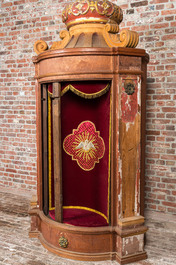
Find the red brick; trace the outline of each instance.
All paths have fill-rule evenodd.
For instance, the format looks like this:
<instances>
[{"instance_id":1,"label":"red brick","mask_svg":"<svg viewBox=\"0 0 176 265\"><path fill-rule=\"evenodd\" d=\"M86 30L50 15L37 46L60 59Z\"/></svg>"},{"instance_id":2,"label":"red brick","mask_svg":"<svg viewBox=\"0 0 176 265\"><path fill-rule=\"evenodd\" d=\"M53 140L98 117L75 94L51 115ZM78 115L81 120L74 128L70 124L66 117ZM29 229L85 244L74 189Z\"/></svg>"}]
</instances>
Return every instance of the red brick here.
<instances>
[{"instance_id":1,"label":"red brick","mask_svg":"<svg viewBox=\"0 0 176 265\"><path fill-rule=\"evenodd\" d=\"M149 153L151 154L146 154L146 157L153 158L159 158L161 156L158 154L153 154Z\"/></svg>"},{"instance_id":2,"label":"red brick","mask_svg":"<svg viewBox=\"0 0 176 265\"><path fill-rule=\"evenodd\" d=\"M140 1L132 3L131 4L132 9L133 7L146 6L148 5L148 1Z\"/></svg>"},{"instance_id":3,"label":"red brick","mask_svg":"<svg viewBox=\"0 0 176 265\"><path fill-rule=\"evenodd\" d=\"M172 22L171 23L171 27L175 27L176 25L176 21Z\"/></svg>"},{"instance_id":4,"label":"red brick","mask_svg":"<svg viewBox=\"0 0 176 265\"><path fill-rule=\"evenodd\" d=\"M156 210L156 205L150 204L149 203L148 208L149 208L153 210ZM149 202L149 201L148 200L148 202ZM150 200L150 202L151 202L151 201Z\"/></svg>"},{"instance_id":5,"label":"red brick","mask_svg":"<svg viewBox=\"0 0 176 265\"><path fill-rule=\"evenodd\" d=\"M167 196L167 200L171 202L175 202L176 201L176 197L172 196Z\"/></svg>"},{"instance_id":6,"label":"red brick","mask_svg":"<svg viewBox=\"0 0 176 265\"><path fill-rule=\"evenodd\" d=\"M155 100L170 100L171 98L171 96L169 95L154 95L153 98Z\"/></svg>"},{"instance_id":7,"label":"red brick","mask_svg":"<svg viewBox=\"0 0 176 265\"><path fill-rule=\"evenodd\" d=\"M10 3L2 3L1 6L2 8L12 6L13 4L9 2Z\"/></svg>"},{"instance_id":8,"label":"red brick","mask_svg":"<svg viewBox=\"0 0 176 265\"><path fill-rule=\"evenodd\" d=\"M161 188L165 188L165 183L157 183L157 187Z\"/></svg>"},{"instance_id":9,"label":"red brick","mask_svg":"<svg viewBox=\"0 0 176 265\"><path fill-rule=\"evenodd\" d=\"M160 200L165 200L165 197L167 196L163 195L157 195L157 199Z\"/></svg>"},{"instance_id":10,"label":"red brick","mask_svg":"<svg viewBox=\"0 0 176 265\"><path fill-rule=\"evenodd\" d=\"M167 21L171 21L174 20L174 16L167 16L169 17L165 17L166 22Z\"/></svg>"},{"instance_id":11,"label":"red brick","mask_svg":"<svg viewBox=\"0 0 176 265\"><path fill-rule=\"evenodd\" d=\"M20 1L16 1L15 0L14 5L20 5L25 3L25 0L18 0Z\"/></svg>"},{"instance_id":12,"label":"red brick","mask_svg":"<svg viewBox=\"0 0 176 265\"><path fill-rule=\"evenodd\" d=\"M166 206L170 206L175 208L176 207L176 203L172 202L169 202L165 201L161 203Z\"/></svg>"},{"instance_id":13,"label":"red brick","mask_svg":"<svg viewBox=\"0 0 176 265\"><path fill-rule=\"evenodd\" d=\"M176 10L163 10L165 11L161 11L161 13L163 16L167 15L176 14Z\"/></svg>"},{"instance_id":14,"label":"red brick","mask_svg":"<svg viewBox=\"0 0 176 265\"><path fill-rule=\"evenodd\" d=\"M150 1L150 4L156 4L163 3L167 3L169 1L167 0L154 0Z\"/></svg>"},{"instance_id":15,"label":"red brick","mask_svg":"<svg viewBox=\"0 0 176 265\"><path fill-rule=\"evenodd\" d=\"M158 5L156 6L156 10L160 10L164 9L164 4L160 5Z\"/></svg>"},{"instance_id":16,"label":"red brick","mask_svg":"<svg viewBox=\"0 0 176 265\"><path fill-rule=\"evenodd\" d=\"M166 207L160 206L158 206L158 210L162 212L166 212Z\"/></svg>"},{"instance_id":17,"label":"red brick","mask_svg":"<svg viewBox=\"0 0 176 265\"><path fill-rule=\"evenodd\" d=\"M165 66L166 70L174 70L175 69L175 65L167 65Z\"/></svg>"},{"instance_id":18,"label":"red brick","mask_svg":"<svg viewBox=\"0 0 176 265\"><path fill-rule=\"evenodd\" d=\"M176 184L176 179L163 178L162 181L166 183L171 183Z\"/></svg>"},{"instance_id":19,"label":"red brick","mask_svg":"<svg viewBox=\"0 0 176 265\"><path fill-rule=\"evenodd\" d=\"M41 21L48 21L52 20L52 17L51 16L47 16L45 17L41 17Z\"/></svg>"},{"instance_id":20,"label":"red brick","mask_svg":"<svg viewBox=\"0 0 176 265\"><path fill-rule=\"evenodd\" d=\"M158 24L150 25L151 30L152 29L156 29L165 28L169 27L169 23L160 23Z\"/></svg>"},{"instance_id":21,"label":"red brick","mask_svg":"<svg viewBox=\"0 0 176 265\"><path fill-rule=\"evenodd\" d=\"M167 207L169 208L167 209L169 213L176 214L176 209L174 208Z\"/></svg>"},{"instance_id":22,"label":"red brick","mask_svg":"<svg viewBox=\"0 0 176 265\"><path fill-rule=\"evenodd\" d=\"M151 76L154 77L160 77L165 76L163 77L168 76L170 75L170 72L166 71L160 71L156 72L152 72Z\"/></svg>"},{"instance_id":23,"label":"red brick","mask_svg":"<svg viewBox=\"0 0 176 265\"><path fill-rule=\"evenodd\" d=\"M149 135L160 135L160 132L158 131L146 131L146 134Z\"/></svg>"},{"instance_id":24,"label":"red brick","mask_svg":"<svg viewBox=\"0 0 176 265\"><path fill-rule=\"evenodd\" d=\"M167 188L170 189L175 189L175 185L173 184L167 184Z\"/></svg>"},{"instance_id":25,"label":"red brick","mask_svg":"<svg viewBox=\"0 0 176 265\"><path fill-rule=\"evenodd\" d=\"M162 111L165 112L176 112L176 106L175 108L173 107L166 107L162 108Z\"/></svg>"},{"instance_id":26,"label":"red brick","mask_svg":"<svg viewBox=\"0 0 176 265\"><path fill-rule=\"evenodd\" d=\"M162 40L168 40L172 39L175 40L176 38L176 34L171 34L173 35L166 35L162 37Z\"/></svg>"}]
</instances>

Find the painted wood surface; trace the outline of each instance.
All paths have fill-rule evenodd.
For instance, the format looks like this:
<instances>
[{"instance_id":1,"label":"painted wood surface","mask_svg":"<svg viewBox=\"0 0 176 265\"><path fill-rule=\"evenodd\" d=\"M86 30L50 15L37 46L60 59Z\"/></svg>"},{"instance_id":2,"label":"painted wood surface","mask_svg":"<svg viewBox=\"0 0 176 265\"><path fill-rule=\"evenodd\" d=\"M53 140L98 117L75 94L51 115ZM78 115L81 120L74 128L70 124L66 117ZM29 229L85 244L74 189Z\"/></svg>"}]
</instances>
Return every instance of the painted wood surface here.
<instances>
[{"instance_id":1,"label":"painted wood surface","mask_svg":"<svg viewBox=\"0 0 176 265\"><path fill-rule=\"evenodd\" d=\"M53 104L52 102L53 110L53 139L54 159L54 177L55 197L55 220L58 222L62 222L63 217L62 202L62 154L61 149L62 151L61 138L61 85L58 83L53 83Z\"/></svg>"}]
</instances>

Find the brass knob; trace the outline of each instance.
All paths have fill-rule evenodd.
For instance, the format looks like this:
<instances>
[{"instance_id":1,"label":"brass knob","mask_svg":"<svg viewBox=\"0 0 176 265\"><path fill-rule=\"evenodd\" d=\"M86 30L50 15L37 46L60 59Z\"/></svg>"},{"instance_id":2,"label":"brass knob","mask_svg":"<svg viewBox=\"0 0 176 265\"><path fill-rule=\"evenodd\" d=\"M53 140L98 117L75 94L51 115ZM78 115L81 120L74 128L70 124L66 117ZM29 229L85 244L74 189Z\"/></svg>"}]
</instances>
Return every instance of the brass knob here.
<instances>
[{"instance_id":1,"label":"brass knob","mask_svg":"<svg viewBox=\"0 0 176 265\"><path fill-rule=\"evenodd\" d=\"M67 248L68 244L68 240L64 237L63 236L59 238L59 243L60 247L65 248Z\"/></svg>"},{"instance_id":2,"label":"brass knob","mask_svg":"<svg viewBox=\"0 0 176 265\"><path fill-rule=\"evenodd\" d=\"M132 95L135 91L135 85L130 81L128 82L126 82L124 86L125 90L125 91L128 95Z\"/></svg>"}]
</instances>

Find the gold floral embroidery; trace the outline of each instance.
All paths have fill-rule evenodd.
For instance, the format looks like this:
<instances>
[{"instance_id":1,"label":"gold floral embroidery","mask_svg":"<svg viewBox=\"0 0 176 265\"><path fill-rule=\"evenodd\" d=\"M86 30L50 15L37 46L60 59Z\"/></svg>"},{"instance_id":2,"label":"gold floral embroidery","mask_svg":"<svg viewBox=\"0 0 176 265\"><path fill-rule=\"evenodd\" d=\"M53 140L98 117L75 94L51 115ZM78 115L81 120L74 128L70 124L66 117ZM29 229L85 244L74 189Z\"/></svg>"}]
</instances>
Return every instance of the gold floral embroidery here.
<instances>
[{"instance_id":1,"label":"gold floral embroidery","mask_svg":"<svg viewBox=\"0 0 176 265\"><path fill-rule=\"evenodd\" d=\"M63 143L63 147L66 153L71 156L73 160L77 161L77 163L83 170L88 171L92 170L95 166L96 163L99 163L99 160L104 156L105 148L104 140L100 136L100 132L96 131L95 125L90 121L85 121L80 124L76 130L73 130L73 133L69 135L65 138Z\"/></svg>"}]
</instances>

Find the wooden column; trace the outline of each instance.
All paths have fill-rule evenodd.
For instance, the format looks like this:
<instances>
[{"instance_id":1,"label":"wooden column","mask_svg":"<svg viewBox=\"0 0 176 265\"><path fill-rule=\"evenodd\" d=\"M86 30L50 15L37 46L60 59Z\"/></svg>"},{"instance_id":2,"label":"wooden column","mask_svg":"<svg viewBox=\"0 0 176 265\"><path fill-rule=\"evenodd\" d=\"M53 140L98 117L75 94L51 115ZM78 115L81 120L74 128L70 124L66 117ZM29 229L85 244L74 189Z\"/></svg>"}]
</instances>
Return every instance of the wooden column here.
<instances>
[{"instance_id":1,"label":"wooden column","mask_svg":"<svg viewBox=\"0 0 176 265\"><path fill-rule=\"evenodd\" d=\"M44 84L42 86L42 98L41 96L42 106L42 146L43 160L42 164L43 166L42 170L43 172L42 176L43 174L43 210L46 216L47 214L48 216L49 206L49 200L48 181L48 132L48 118L47 111L48 113L47 99L48 95L47 94L47 86L48 85Z\"/></svg>"},{"instance_id":2,"label":"wooden column","mask_svg":"<svg viewBox=\"0 0 176 265\"><path fill-rule=\"evenodd\" d=\"M53 101L52 105L53 113L53 141L54 161L54 184L55 190L54 188L55 194L55 220L58 222L62 222L63 217L62 202L62 166L61 137L61 85L58 83L53 83Z\"/></svg>"}]
</instances>

